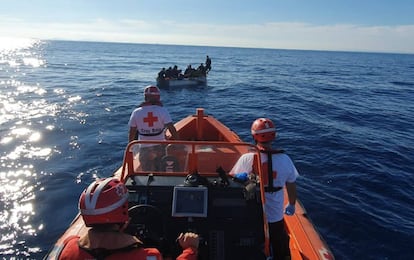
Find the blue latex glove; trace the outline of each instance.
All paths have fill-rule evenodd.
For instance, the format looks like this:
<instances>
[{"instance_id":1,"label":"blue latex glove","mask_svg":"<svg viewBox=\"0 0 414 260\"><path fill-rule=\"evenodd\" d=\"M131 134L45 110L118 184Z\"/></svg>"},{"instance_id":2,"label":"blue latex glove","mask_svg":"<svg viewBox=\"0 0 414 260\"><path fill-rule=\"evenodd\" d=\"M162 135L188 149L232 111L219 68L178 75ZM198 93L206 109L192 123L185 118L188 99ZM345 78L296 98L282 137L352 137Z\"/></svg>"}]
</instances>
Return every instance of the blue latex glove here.
<instances>
[{"instance_id":1,"label":"blue latex glove","mask_svg":"<svg viewBox=\"0 0 414 260\"><path fill-rule=\"evenodd\" d=\"M240 180L245 182L246 181L248 180L248 174L245 172L241 173L238 173L234 175L234 177Z\"/></svg>"},{"instance_id":2,"label":"blue latex glove","mask_svg":"<svg viewBox=\"0 0 414 260\"><path fill-rule=\"evenodd\" d=\"M294 215L295 211L295 205L289 204L288 204L285 209L285 214L289 216L290 216Z\"/></svg>"}]
</instances>

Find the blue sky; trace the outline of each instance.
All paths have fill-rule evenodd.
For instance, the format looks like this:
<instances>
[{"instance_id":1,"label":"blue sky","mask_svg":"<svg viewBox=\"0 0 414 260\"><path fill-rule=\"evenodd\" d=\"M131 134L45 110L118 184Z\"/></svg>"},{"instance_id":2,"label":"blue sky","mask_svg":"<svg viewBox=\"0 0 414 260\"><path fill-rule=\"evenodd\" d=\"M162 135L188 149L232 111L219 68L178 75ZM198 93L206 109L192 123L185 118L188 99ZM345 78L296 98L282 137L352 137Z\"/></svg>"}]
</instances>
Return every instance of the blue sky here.
<instances>
[{"instance_id":1,"label":"blue sky","mask_svg":"<svg viewBox=\"0 0 414 260\"><path fill-rule=\"evenodd\" d=\"M258 0L254 1L214 0L199 1L195 0L172 1L160 0L155 1L137 0L28 0L10 1L0 0L0 37L23 37L27 38L123 42L195 45L296 49L390 52L414 53L414 0L406 0Z\"/></svg>"}]
</instances>

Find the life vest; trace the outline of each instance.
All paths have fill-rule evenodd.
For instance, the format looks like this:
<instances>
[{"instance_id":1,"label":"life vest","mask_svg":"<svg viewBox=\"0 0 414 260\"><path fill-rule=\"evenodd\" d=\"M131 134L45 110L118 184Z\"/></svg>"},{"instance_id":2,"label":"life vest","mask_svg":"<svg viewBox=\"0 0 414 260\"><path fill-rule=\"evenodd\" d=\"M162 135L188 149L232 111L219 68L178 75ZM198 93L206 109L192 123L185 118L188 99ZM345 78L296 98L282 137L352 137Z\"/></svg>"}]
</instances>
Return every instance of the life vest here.
<instances>
[{"instance_id":1,"label":"life vest","mask_svg":"<svg viewBox=\"0 0 414 260\"><path fill-rule=\"evenodd\" d=\"M143 248L141 243L135 243L122 248L109 250L105 249L89 249L80 247L79 243L79 236L70 236L64 241L63 250L57 254L57 259L62 260L70 260L95 259L99 260L104 259L121 259L125 260L134 259L157 260L162 259L160 252L154 248Z\"/></svg>"},{"instance_id":2,"label":"life vest","mask_svg":"<svg viewBox=\"0 0 414 260\"><path fill-rule=\"evenodd\" d=\"M273 154L277 154L284 153L284 150L269 150L261 148L259 148L260 152L266 154L267 158L267 162L263 163L262 164L262 169L264 173L264 177L263 175L264 180L261 180L264 182L265 186L265 192L276 192L284 188L282 187L274 187L273 179L274 179L278 176L274 176L273 165L272 156ZM255 155L254 161L255 160L257 160ZM256 165L256 163L253 164Z\"/></svg>"}]
</instances>

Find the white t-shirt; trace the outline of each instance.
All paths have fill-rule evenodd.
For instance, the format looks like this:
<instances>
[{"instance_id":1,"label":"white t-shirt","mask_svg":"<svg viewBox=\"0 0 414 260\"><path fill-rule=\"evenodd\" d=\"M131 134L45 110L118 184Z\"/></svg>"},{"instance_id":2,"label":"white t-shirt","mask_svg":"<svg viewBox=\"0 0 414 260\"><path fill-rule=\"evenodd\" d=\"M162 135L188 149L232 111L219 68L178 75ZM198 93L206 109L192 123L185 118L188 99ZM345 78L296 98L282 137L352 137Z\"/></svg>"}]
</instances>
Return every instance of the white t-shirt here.
<instances>
[{"instance_id":1,"label":"white t-shirt","mask_svg":"<svg viewBox=\"0 0 414 260\"><path fill-rule=\"evenodd\" d=\"M273 187L284 187L286 182L292 183L296 181L296 179L299 175L297 170L292 161L288 155L283 153L272 154L272 163L273 171L276 172L276 177L273 181ZM265 192L265 197L266 201L265 205L265 209L267 221L271 223L279 221L283 219L284 209L284 194L283 190L280 190L276 192ZM230 171L230 175L234 175L238 173L251 173L254 159L254 153L247 153L242 155ZM267 154L261 152L261 162L262 164L267 162Z\"/></svg>"},{"instance_id":2,"label":"white t-shirt","mask_svg":"<svg viewBox=\"0 0 414 260\"><path fill-rule=\"evenodd\" d=\"M136 109L132 113L128 124L130 128L131 127L136 127L139 134L138 139L141 140L164 140L165 138L164 129L165 131L165 125L172 122L171 117L167 109L161 106L155 105L151 105L147 106L143 106Z\"/></svg>"}]
</instances>

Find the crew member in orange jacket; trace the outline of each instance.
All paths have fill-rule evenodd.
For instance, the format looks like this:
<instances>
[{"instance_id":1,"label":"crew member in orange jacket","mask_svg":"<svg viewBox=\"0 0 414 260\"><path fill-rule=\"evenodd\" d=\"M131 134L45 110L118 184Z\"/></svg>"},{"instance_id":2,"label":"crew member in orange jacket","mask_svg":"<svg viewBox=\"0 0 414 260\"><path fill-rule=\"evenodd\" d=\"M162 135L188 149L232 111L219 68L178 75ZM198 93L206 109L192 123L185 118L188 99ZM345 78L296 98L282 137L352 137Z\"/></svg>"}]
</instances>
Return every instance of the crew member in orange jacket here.
<instances>
[{"instance_id":1,"label":"crew member in orange jacket","mask_svg":"<svg viewBox=\"0 0 414 260\"><path fill-rule=\"evenodd\" d=\"M145 248L143 243L137 237L121 232L127 225L129 219L128 210L128 192L126 187L122 182L115 178L107 178L95 181L80 195L79 204L80 213L87 227L90 227L87 233L81 237L77 236L68 237L62 250L59 255L58 259L116 259L161 260L163 255L155 248ZM199 238L197 234L191 233L185 233L178 236L178 241L183 249L182 254L176 259L185 260L193 260L197 259L197 254Z\"/></svg>"}]
</instances>

